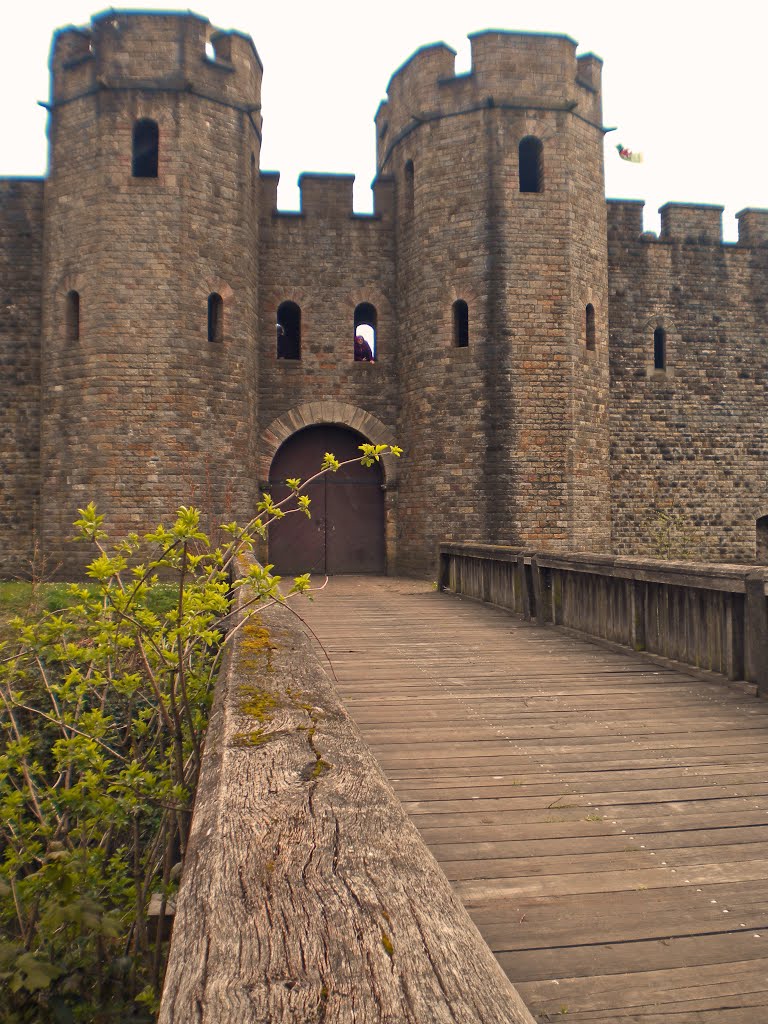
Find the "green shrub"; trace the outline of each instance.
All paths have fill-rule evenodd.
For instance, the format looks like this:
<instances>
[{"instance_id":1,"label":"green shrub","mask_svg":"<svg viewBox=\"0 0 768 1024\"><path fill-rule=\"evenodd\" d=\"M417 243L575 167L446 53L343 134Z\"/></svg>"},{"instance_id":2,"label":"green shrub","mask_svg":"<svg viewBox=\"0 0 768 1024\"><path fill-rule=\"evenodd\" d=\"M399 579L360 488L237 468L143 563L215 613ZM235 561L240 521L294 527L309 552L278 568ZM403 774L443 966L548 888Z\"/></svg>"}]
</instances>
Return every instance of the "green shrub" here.
<instances>
[{"instance_id":1,"label":"green shrub","mask_svg":"<svg viewBox=\"0 0 768 1024\"><path fill-rule=\"evenodd\" d=\"M58 586L34 596L6 583L4 596L34 612L13 619L13 638L0 641L0 1020L5 1024L63 1024L152 1020L161 988L166 948L163 915L177 888L186 847L209 709L224 645L258 608L309 588L309 576L300 576L281 594L279 577L250 560L232 583L235 561L249 553L270 524L295 510L309 515L309 500L301 491L312 481L289 480L293 497L278 505L265 493L250 524L223 524L230 542L214 548L200 528L199 510L180 507L173 523L141 538L133 534L110 548L95 506L79 511L78 538L96 547L85 582ZM361 461L367 465L400 449L363 444ZM155 935L148 929L147 908L153 894L161 914ZM320 472L335 472L341 464L329 453ZM232 606L240 589L244 592L236 622Z\"/></svg>"}]
</instances>

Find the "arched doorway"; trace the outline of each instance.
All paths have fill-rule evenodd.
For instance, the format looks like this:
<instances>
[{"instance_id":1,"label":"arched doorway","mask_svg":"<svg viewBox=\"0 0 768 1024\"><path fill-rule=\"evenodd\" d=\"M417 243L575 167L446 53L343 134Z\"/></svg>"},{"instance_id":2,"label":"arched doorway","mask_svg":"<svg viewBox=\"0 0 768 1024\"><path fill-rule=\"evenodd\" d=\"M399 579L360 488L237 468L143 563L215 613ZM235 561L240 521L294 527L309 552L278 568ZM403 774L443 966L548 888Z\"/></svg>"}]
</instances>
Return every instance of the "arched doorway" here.
<instances>
[{"instance_id":1,"label":"arched doorway","mask_svg":"<svg viewBox=\"0 0 768 1024\"><path fill-rule=\"evenodd\" d=\"M294 575L306 572L327 574L362 573L384 573L385 565L383 473L379 465L368 468L355 463L323 476L306 490L311 499L311 519L299 513L293 513L273 525L269 533L269 561L280 575ZM347 428L333 425L323 425L304 428L286 440L276 453L269 473L269 489L275 502L289 494L284 482L288 478L307 479L318 472L326 452L332 452L340 462L360 457L359 445L367 439Z\"/></svg>"}]
</instances>

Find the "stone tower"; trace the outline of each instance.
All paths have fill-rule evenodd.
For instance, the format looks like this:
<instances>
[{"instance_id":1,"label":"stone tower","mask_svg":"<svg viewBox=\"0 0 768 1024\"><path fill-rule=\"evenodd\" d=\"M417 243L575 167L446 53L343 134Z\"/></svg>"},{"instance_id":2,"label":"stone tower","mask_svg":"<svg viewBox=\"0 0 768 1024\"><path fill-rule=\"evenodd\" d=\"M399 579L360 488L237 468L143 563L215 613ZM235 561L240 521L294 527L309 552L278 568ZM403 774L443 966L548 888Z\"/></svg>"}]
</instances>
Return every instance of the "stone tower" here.
<instances>
[{"instance_id":1,"label":"stone tower","mask_svg":"<svg viewBox=\"0 0 768 1024\"><path fill-rule=\"evenodd\" d=\"M179 503L200 503L217 516L245 518L253 506L254 383L258 370L254 331L258 291L258 227L261 63L248 36L214 31L205 19L189 14L107 12L94 18L88 29L65 28L55 35L51 54L50 173L45 186L41 458L41 525L46 552L67 571L82 565L83 553L67 541L78 506L95 499L115 536L167 520Z\"/></svg>"},{"instance_id":2,"label":"stone tower","mask_svg":"<svg viewBox=\"0 0 768 1024\"><path fill-rule=\"evenodd\" d=\"M401 412L398 434L409 445L400 483L400 559L405 569L428 572L438 541L449 538L529 545L538 548L608 550L609 544L607 260L600 83L601 62L592 55L576 58L576 44L567 37L490 31L472 36L472 68L468 74L454 74L454 52L442 43L419 50L390 80L387 99L377 111L378 173L396 179Z\"/></svg>"}]
</instances>

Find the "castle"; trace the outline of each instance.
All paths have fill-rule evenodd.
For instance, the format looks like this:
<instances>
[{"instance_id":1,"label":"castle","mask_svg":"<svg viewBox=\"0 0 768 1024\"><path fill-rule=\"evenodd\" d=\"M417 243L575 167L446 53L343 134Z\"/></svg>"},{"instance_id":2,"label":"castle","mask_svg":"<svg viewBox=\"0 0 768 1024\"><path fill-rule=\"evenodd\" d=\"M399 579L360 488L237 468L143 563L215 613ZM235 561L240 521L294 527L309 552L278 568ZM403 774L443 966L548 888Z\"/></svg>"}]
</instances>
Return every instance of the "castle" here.
<instances>
[{"instance_id":1,"label":"castle","mask_svg":"<svg viewBox=\"0 0 768 1024\"><path fill-rule=\"evenodd\" d=\"M304 568L430 574L439 540L473 540L554 550L653 553L652 509L666 507L688 524L702 559L767 560L768 210L742 210L737 244L722 243L721 207L670 203L662 208L660 237L642 231L642 203L604 198L601 61L564 36L485 31L472 36L472 71L456 75L453 51L442 43L420 49L395 73L376 115L377 172L372 215L352 212L352 175L302 175L300 213L276 210L277 174L260 170L262 64L250 37L218 31L197 15L107 11L84 27L57 31L52 50L48 178L0 180L0 349L3 367L0 573L24 572L35 538L64 575L80 567L85 553L69 540L77 508L96 500L113 536L166 521L179 504L199 503L221 519L249 518L261 489L287 475L308 475L323 450L345 455L363 440L401 444L408 457L369 476L322 484L308 542L291 534L276 555L288 570L298 543ZM353 337L363 326L375 343L375 363L353 360Z\"/></svg>"}]
</instances>

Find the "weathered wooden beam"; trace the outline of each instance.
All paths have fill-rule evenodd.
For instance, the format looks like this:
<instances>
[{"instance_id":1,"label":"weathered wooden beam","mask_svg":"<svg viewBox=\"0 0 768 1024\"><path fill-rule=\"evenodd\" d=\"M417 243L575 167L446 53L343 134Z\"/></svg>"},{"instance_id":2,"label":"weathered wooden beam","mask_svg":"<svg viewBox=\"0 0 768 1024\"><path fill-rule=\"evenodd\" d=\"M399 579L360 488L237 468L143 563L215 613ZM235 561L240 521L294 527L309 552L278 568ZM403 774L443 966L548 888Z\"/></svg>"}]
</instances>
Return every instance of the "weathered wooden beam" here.
<instances>
[{"instance_id":1,"label":"weathered wooden beam","mask_svg":"<svg viewBox=\"0 0 768 1024\"><path fill-rule=\"evenodd\" d=\"M306 637L289 611L277 608L246 628L233 648L218 682L175 921L159 1024L382 1024L386 1022L435 1024L533 1024L533 1020L453 892L347 714Z\"/></svg>"}]
</instances>

